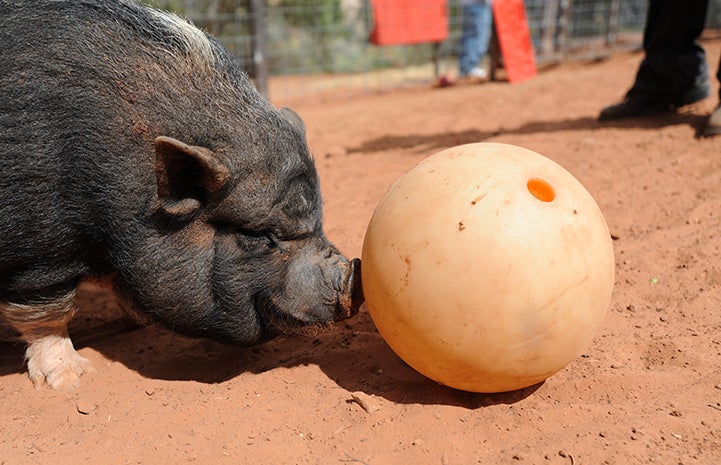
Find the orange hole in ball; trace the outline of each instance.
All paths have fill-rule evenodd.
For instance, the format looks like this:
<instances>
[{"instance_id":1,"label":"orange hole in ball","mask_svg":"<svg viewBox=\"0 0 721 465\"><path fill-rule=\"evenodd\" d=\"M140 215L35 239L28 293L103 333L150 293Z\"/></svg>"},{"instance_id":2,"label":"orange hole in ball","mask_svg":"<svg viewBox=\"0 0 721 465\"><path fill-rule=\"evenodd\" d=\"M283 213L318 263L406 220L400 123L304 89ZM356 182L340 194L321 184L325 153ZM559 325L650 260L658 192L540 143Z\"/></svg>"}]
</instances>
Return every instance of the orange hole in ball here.
<instances>
[{"instance_id":1,"label":"orange hole in ball","mask_svg":"<svg viewBox=\"0 0 721 465\"><path fill-rule=\"evenodd\" d=\"M527 188L530 193L535 197L540 200L544 202L550 202L554 200L556 195L553 187L546 181L542 179L538 178L530 178L527 183Z\"/></svg>"}]
</instances>

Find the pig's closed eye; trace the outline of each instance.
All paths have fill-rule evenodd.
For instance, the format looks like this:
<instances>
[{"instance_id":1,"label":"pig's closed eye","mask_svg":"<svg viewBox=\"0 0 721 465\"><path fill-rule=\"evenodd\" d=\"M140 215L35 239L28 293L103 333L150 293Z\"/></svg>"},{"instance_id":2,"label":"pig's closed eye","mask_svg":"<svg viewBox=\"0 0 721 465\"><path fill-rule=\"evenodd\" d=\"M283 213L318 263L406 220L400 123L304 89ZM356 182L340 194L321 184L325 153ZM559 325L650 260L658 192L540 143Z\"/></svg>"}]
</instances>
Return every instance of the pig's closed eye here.
<instances>
[{"instance_id":1,"label":"pig's closed eye","mask_svg":"<svg viewBox=\"0 0 721 465\"><path fill-rule=\"evenodd\" d=\"M274 233L267 233L266 236L270 243L272 248L279 250L281 253L285 253L286 251L282 243Z\"/></svg>"},{"instance_id":2,"label":"pig's closed eye","mask_svg":"<svg viewBox=\"0 0 721 465\"><path fill-rule=\"evenodd\" d=\"M279 250L278 242L268 235L249 234L241 231L236 231L234 234L235 240L239 247L247 251L257 253L270 253Z\"/></svg>"},{"instance_id":3,"label":"pig's closed eye","mask_svg":"<svg viewBox=\"0 0 721 465\"><path fill-rule=\"evenodd\" d=\"M287 255L287 250L284 245L282 241L278 239L276 235L272 233L266 233L262 235L252 236L243 236L250 239L257 246L259 246L266 251L271 252L277 252L283 255Z\"/></svg>"},{"instance_id":4,"label":"pig's closed eye","mask_svg":"<svg viewBox=\"0 0 721 465\"><path fill-rule=\"evenodd\" d=\"M278 251L282 253L286 251L278 237L274 233L267 231L245 229L235 225L224 224L216 226L217 231L222 234L232 234L239 246L245 249L252 249L258 251L264 250L267 251Z\"/></svg>"},{"instance_id":5,"label":"pig's closed eye","mask_svg":"<svg viewBox=\"0 0 721 465\"><path fill-rule=\"evenodd\" d=\"M212 223L216 230L220 234L227 234L238 235L243 236L249 238L263 238L267 236L267 232L263 230L250 229L237 224L226 222L216 222L218 221Z\"/></svg>"},{"instance_id":6,"label":"pig's closed eye","mask_svg":"<svg viewBox=\"0 0 721 465\"><path fill-rule=\"evenodd\" d=\"M215 222L214 225L219 234L229 234L234 236L239 246L245 249L250 249L272 251L276 251L286 255L287 250L284 244L284 240L279 239L278 235L274 232L269 230L259 230L244 228L241 226L224 222Z\"/></svg>"}]
</instances>

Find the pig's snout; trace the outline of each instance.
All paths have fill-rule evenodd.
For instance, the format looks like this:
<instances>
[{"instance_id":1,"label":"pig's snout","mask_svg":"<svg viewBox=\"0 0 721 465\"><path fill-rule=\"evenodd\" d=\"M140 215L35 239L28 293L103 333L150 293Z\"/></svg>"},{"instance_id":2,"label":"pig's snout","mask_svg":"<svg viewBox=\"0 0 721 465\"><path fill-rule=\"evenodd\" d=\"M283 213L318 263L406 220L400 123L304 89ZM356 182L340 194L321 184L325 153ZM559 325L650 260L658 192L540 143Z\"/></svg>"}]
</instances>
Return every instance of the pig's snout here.
<instances>
[{"instance_id":1,"label":"pig's snout","mask_svg":"<svg viewBox=\"0 0 721 465\"><path fill-rule=\"evenodd\" d=\"M362 287L361 276L361 259L355 258L350 261L347 274L345 278L343 290L338 302L338 307L336 316L336 320L343 320L351 317L357 314L361 305L365 300Z\"/></svg>"}]
</instances>

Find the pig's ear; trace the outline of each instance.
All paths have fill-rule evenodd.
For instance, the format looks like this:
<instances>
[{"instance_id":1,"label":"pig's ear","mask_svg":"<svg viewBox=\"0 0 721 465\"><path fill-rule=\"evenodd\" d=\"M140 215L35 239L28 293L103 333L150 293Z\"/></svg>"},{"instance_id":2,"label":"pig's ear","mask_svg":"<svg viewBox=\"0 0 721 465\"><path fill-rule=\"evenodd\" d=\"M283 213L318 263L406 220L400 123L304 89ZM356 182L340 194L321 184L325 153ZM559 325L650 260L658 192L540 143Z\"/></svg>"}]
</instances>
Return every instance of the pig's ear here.
<instances>
[{"instance_id":1,"label":"pig's ear","mask_svg":"<svg viewBox=\"0 0 721 465\"><path fill-rule=\"evenodd\" d=\"M302 135L305 136L306 130L304 122L301 118L296 112L291 109L287 107L283 107L280 111L284 118L288 121L299 130Z\"/></svg>"},{"instance_id":2,"label":"pig's ear","mask_svg":"<svg viewBox=\"0 0 721 465\"><path fill-rule=\"evenodd\" d=\"M155 139L156 163L155 167L157 180L158 194L162 209L171 217L181 220L188 220L195 216L205 204L222 195L225 191L231 179L230 169L218 159L212 151L207 148L189 145L170 137L160 136Z\"/></svg>"}]
</instances>

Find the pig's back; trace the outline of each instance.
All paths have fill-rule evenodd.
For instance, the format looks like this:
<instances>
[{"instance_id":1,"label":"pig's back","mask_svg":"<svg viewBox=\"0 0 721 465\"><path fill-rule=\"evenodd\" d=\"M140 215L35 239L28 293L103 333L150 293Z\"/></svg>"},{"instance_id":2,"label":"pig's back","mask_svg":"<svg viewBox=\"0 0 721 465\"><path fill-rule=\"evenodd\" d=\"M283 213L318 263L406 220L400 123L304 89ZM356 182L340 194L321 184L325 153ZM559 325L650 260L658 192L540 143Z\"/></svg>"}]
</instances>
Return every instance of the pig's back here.
<instances>
[{"instance_id":1,"label":"pig's back","mask_svg":"<svg viewBox=\"0 0 721 465\"><path fill-rule=\"evenodd\" d=\"M217 42L173 15L157 12L128 1L86 0L15 2L0 0L0 129L0 280L34 263L49 269L56 265L81 273L102 273L112 268L110 254L122 255L123 250L147 224L157 201L153 140L160 134L214 150L258 144L241 138L270 137L253 127L270 118L272 106L255 92L244 73Z\"/></svg>"},{"instance_id":2,"label":"pig's back","mask_svg":"<svg viewBox=\"0 0 721 465\"><path fill-rule=\"evenodd\" d=\"M202 83L191 83L189 92L185 77L196 75L203 79L212 74L218 48L201 33L171 15L154 12L131 2L94 0L14 2L0 0L0 163L0 290L44 274L83 275L110 271L109 251L118 237L124 241L153 208L156 192L153 141L157 135L182 136L187 143L214 136L191 133L198 123L192 114L214 97L204 94Z\"/></svg>"}]
</instances>

